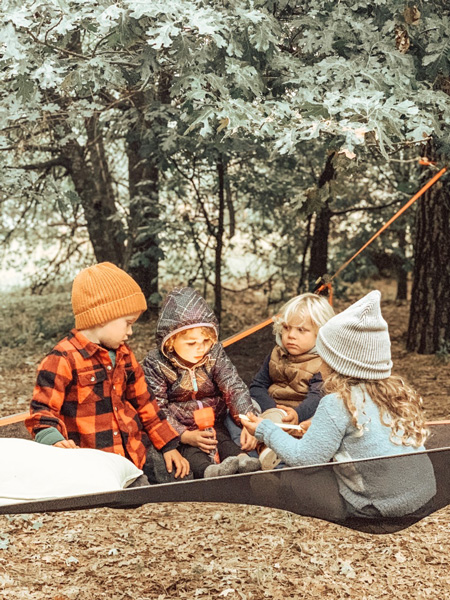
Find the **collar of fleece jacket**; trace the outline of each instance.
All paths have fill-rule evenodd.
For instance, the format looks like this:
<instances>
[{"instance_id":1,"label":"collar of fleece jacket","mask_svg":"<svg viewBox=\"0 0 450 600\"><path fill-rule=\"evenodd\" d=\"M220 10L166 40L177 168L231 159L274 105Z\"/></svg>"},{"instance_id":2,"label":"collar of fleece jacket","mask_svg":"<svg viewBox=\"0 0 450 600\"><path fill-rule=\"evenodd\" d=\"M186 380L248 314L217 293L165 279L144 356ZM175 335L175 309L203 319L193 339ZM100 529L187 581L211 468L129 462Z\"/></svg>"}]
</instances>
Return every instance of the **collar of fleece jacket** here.
<instances>
[{"instance_id":1,"label":"collar of fleece jacket","mask_svg":"<svg viewBox=\"0 0 450 600\"><path fill-rule=\"evenodd\" d=\"M209 325L213 327L218 336L218 322L214 313L199 292L192 288L185 287L183 288L176 288L169 293L162 306L156 330L156 340L157 346L163 352L163 345L169 337L178 331L201 325Z\"/></svg>"}]
</instances>

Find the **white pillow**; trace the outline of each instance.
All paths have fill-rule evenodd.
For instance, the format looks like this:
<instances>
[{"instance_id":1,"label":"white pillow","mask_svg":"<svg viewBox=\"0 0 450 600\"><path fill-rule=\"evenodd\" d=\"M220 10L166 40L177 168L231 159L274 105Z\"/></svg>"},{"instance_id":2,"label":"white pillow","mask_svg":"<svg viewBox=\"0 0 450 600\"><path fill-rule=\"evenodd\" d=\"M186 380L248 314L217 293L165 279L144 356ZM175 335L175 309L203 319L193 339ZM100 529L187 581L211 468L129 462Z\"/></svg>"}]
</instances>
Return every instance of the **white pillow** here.
<instances>
[{"instance_id":1,"label":"white pillow","mask_svg":"<svg viewBox=\"0 0 450 600\"><path fill-rule=\"evenodd\" d=\"M7 438L0 438L0 505L12 504L24 501L38 500L119 490L127 487L143 473L131 461L119 455L95 449L66 449L40 444L30 440Z\"/></svg>"}]
</instances>

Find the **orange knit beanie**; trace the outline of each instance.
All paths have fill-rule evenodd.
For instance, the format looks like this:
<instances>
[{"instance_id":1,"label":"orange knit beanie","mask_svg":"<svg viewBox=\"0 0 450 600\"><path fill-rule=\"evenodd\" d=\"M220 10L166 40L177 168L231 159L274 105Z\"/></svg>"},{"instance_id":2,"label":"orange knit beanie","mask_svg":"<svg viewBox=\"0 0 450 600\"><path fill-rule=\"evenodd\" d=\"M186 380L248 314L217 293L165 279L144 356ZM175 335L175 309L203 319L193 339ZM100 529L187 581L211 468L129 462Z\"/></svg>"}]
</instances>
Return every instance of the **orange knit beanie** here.
<instances>
[{"instance_id":1,"label":"orange knit beanie","mask_svg":"<svg viewBox=\"0 0 450 600\"><path fill-rule=\"evenodd\" d=\"M126 272L109 262L103 262L84 269L75 277L72 288L72 305L75 318L75 328L80 329L85 329L108 322L123 316L146 310L147 306L146 299L139 286Z\"/></svg>"}]
</instances>

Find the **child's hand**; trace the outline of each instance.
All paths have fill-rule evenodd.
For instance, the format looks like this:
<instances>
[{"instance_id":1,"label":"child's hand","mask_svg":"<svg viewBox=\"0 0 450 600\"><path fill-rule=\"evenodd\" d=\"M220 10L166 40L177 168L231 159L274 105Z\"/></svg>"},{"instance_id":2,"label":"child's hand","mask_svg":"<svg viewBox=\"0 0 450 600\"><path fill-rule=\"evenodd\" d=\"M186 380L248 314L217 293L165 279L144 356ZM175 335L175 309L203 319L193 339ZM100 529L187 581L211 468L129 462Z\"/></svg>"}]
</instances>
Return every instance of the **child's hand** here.
<instances>
[{"instance_id":1,"label":"child's hand","mask_svg":"<svg viewBox=\"0 0 450 600\"><path fill-rule=\"evenodd\" d=\"M256 438L252 435L244 428L243 428L241 433L240 438L241 449L246 452L248 452L255 449L258 442L257 442Z\"/></svg>"},{"instance_id":2,"label":"child's hand","mask_svg":"<svg viewBox=\"0 0 450 600\"><path fill-rule=\"evenodd\" d=\"M253 436L255 435L256 428L263 419L259 417L258 417L252 413L247 413L246 417L248 418L246 419L241 419L242 424L248 432L249 433Z\"/></svg>"},{"instance_id":3,"label":"child's hand","mask_svg":"<svg viewBox=\"0 0 450 600\"><path fill-rule=\"evenodd\" d=\"M55 447L65 448L72 449L80 448L77 446L73 440L62 440L52 445Z\"/></svg>"},{"instance_id":4,"label":"child's hand","mask_svg":"<svg viewBox=\"0 0 450 600\"><path fill-rule=\"evenodd\" d=\"M302 438L303 436L306 432L311 424L311 419L304 421L299 424L301 428L300 430L288 430L288 433L292 436L296 438Z\"/></svg>"},{"instance_id":5,"label":"child's hand","mask_svg":"<svg viewBox=\"0 0 450 600\"><path fill-rule=\"evenodd\" d=\"M188 461L181 455L177 449L176 449L165 452L163 455L168 473L172 473L173 467L175 467L175 478L184 478L188 474L190 470L190 466Z\"/></svg>"},{"instance_id":6,"label":"child's hand","mask_svg":"<svg viewBox=\"0 0 450 600\"><path fill-rule=\"evenodd\" d=\"M217 442L214 430L210 431L205 431L197 429L192 431L186 430L181 436L181 442L192 446L197 447L207 454L215 450L217 445Z\"/></svg>"},{"instance_id":7,"label":"child's hand","mask_svg":"<svg viewBox=\"0 0 450 600\"><path fill-rule=\"evenodd\" d=\"M310 419L307 420L300 423L300 424L302 428L304 433L308 430L311 424L312 420Z\"/></svg>"},{"instance_id":8,"label":"child's hand","mask_svg":"<svg viewBox=\"0 0 450 600\"><path fill-rule=\"evenodd\" d=\"M287 414L287 415L282 418L282 422L285 423L294 424L298 424L298 415L296 411L292 408L287 406L276 404L276 408L284 410Z\"/></svg>"}]
</instances>

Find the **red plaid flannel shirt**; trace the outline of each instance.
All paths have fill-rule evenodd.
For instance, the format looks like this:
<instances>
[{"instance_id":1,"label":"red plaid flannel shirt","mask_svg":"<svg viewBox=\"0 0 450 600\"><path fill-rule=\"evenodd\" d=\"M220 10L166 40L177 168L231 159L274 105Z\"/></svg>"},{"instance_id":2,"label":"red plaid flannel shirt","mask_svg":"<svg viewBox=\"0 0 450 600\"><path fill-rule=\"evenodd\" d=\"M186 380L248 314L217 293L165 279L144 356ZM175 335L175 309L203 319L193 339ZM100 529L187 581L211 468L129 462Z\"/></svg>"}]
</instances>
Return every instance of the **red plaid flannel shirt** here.
<instances>
[{"instance_id":1,"label":"red plaid flannel shirt","mask_svg":"<svg viewBox=\"0 0 450 600\"><path fill-rule=\"evenodd\" d=\"M79 447L96 448L129 457L137 467L142 468L146 458L145 432L158 450L177 438L178 434L170 425L149 392L142 369L128 345L121 345L116 352L116 363L113 367L108 350L90 341L75 328L44 358L38 368L37 380L30 407L30 414L25 423L33 437L39 430L54 426L67 439L72 439Z\"/></svg>"}]
</instances>

